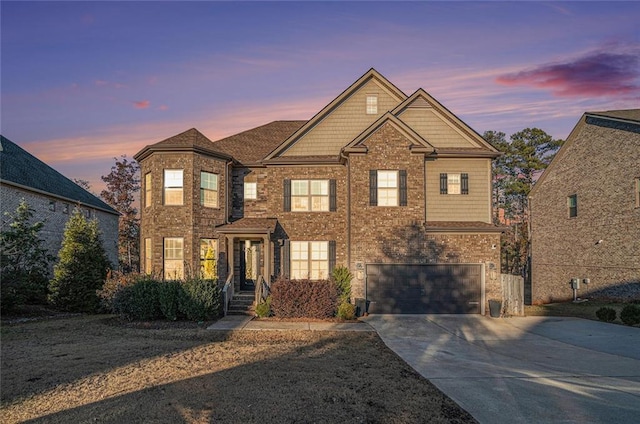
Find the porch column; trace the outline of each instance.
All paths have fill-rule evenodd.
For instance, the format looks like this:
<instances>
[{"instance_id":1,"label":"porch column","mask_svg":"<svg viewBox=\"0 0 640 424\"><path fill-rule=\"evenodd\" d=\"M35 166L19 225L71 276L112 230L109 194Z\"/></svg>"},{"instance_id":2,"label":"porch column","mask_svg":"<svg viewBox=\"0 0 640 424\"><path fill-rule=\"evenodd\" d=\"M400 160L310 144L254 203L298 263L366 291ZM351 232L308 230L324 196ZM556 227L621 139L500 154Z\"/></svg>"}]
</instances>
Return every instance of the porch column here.
<instances>
[{"instance_id":1,"label":"porch column","mask_svg":"<svg viewBox=\"0 0 640 424\"><path fill-rule=\"evenodd\" d=\"M264 253L263 253L265 280L269 286L271 283L271 270L272 266L271 264L272 260L271 257L271 253L270 236L268 235L263 238L263 244L264 248L263 249Z\"/></svg>"}]
</instances>

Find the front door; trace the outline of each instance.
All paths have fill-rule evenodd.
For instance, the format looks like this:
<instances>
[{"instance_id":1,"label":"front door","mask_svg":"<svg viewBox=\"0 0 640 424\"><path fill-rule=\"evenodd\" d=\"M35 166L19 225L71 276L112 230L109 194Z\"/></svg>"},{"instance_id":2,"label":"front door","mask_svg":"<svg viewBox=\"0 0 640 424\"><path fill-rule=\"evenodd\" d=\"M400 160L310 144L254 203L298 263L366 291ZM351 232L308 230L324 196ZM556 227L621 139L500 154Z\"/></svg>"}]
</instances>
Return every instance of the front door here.
<instances>
[{"instance_id":1,"label":"front door","mask_svg":"<svg viewBox=\"0 0 640 424\"><path fill-rule=\"evenodd\" d=\"M253 290L258 277L262 273L260 256L261 250L261 242L250 240L240 241L240 290Z\"/></svg>"}]
</instances>

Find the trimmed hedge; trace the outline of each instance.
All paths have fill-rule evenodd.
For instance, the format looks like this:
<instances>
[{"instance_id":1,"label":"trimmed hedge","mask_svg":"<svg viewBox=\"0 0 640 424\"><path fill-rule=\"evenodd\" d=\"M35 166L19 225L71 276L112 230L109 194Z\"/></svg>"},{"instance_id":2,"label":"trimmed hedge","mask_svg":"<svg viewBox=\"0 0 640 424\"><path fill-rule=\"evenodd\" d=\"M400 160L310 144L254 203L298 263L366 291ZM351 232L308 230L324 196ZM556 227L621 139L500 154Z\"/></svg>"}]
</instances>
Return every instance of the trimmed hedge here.
<instances>
[{"instance_id":1,"label":"trimmed hedge","mask_svg":"<svg viewBox=\"0 0 640 424\"><path fill-rule=\"evenodd\" d=\"M271 291L271 310L274 316L285 318L329 318L335 315L337 303L338 295L335 283L329 280L290 280L282 277L272 284Z\"/></svg>"},{"instance_id":2,"label":"trimmed hedge","mask_svg":"<svg viewBox=\"0 0 640 424\"><path fill-rule=\"evenodd\" d=\"M630 326L634 326L640 324L640 305L636 304L627 304L622 310L620 314L620 318L623 323Z\"/></svg>"},{"instance_id":3,"label":"trimmed hedge","mask_svg":"<svg viewBox=\"0 0 640 424\"><path fill-rule=\"evenodd\" d=\"M183 319L195 321L201 321L217 317L220 313L220 290L216 280L190 279L186 281L158 281L146 276L138 275L131 277L131 282L120 276L119 281L108 280L100 294L103 299L103 306L113 313L130 320L150 320L165 319L174 321Z\"/></svg>"},{"instance_id":4,"label":"trimmed hedge","mask_svg":"<svg viewBox=\"0 0 640 424\"><path fill-rule=\"evenodd\" d=\"M616 318L617 313L615 309L608 307L601 307L596 311L596 315L599 320L601 321L608 322L613 322Z\"/></svg>"}]
</instances>

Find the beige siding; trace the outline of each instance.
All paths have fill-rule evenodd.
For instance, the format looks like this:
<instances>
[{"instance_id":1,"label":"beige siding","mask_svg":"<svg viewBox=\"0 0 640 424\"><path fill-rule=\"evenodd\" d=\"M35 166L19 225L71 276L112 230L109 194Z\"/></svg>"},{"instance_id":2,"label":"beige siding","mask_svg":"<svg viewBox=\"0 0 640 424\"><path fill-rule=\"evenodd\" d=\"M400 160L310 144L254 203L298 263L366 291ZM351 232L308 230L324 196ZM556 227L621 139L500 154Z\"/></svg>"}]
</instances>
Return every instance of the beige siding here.
<instances>
[{"instance_id":1,"label":"beige siding","mask_svg":"<svg viewBox=\"0 0 640 424\"><path fill-rule=\"evenodd\" d=\"M411 107L402 112L399 118L436 148L457 148L480 147L461 132L455 128L455 126L440 115L431 107Z\"/></svg>"},{"instance_id":2,"label":"beige siding","mask_svg":"<svg viewBox=\"0 0 640 424\"><path fill-rule=\"evenodd\" d=\"M490 159L438 159L426 162L427 186L427 206L426 221L472 221L491 222L491 190ZM440 173L467 173L469 177L469 195L440 194Z\"/></svg>"},{"instance_id":3,"label":"beige siding","mask_svg":"<svg viewBox=\"0 0 640 424\"><path fill-rule=\"evenodd\" d=\"M374 80L371 80L347 99L305 135L293 146L285 152L282 156L332 155L338 155L341 149L351 141L378 118L398 105L400 100L391 95ZM378 97L378 114L366 114L366 96L375 93Z\"/></svg>"}]
</instances>

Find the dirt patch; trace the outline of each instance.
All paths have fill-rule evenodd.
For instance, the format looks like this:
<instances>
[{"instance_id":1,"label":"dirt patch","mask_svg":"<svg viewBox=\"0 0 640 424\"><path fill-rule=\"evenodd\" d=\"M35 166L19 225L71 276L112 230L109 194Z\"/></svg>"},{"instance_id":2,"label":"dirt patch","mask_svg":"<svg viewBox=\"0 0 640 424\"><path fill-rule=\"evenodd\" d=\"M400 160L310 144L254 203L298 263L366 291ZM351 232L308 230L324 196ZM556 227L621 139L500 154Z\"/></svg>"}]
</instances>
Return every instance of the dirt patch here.
<instances>
[{"instance_id":1,"label":"dirt patch","mask_svg":"<svg viewBox=\"0 0 640 424\"><path fill-rule=\"evenodd\" d=\"M2 372L1 413L4 424L25 421L56 423L76 422L237 423L280 422L285 423L308 422L404 423L408 422L475 423L474 419L389 350L374 332L246 331L228 333L206 330L203 323L186 325L166 322L161 327L125 325L109 316L84 316L2 326Z\"/></svg>"}]
</instances>

